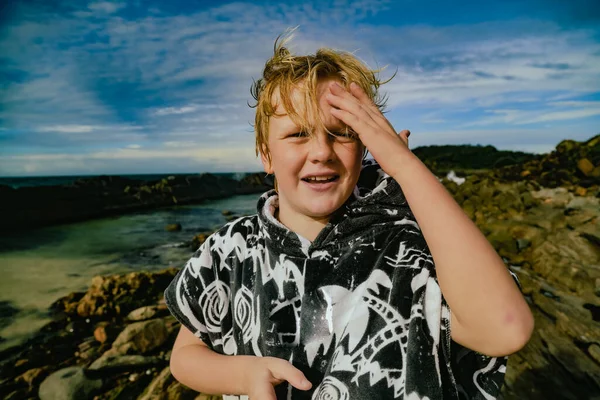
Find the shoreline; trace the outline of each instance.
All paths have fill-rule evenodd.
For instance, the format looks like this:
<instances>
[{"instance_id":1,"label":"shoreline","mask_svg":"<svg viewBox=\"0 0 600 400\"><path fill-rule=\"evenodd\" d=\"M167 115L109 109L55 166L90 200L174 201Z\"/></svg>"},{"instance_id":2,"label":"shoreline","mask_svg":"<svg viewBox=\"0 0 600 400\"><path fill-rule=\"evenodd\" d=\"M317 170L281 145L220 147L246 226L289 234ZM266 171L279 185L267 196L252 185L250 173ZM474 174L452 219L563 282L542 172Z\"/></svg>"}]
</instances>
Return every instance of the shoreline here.
<instances>
[{"instance_id":1,"label":"shoreline","mask_svg":"<svg viewBox=\"0 0 600 400\"><path fill-rule=\"evenodd\" d=\"M0 236L19 231L27 231L36 228L79 222L100 218L122 215L138 211L145 211L180 205L198 204L204 201L222 199L238 195L260 193L270 189L269 183L265 182L263 174L256 173L247 175L239 181L228 177L209 174L204 174L185 176L172 176L156 181L139 181L121 177L103 176L85 179L80 179L69 185L26 187L14 188L0 184L0 195L3 205L0 217L3 222L0 226Z\"/></svg>"}]
</instances>

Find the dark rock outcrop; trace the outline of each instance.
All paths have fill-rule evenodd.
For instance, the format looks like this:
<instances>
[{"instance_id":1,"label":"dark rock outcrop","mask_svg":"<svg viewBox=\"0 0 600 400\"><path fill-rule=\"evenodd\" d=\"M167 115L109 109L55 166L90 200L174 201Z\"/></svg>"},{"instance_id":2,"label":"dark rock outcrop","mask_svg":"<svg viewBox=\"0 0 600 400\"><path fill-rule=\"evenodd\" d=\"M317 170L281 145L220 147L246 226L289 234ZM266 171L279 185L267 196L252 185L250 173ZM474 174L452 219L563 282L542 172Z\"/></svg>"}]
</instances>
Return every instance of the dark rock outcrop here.
<instances>
[{"instance_id":1,"label":"dark rock outcrop","mask_svg":"<svg viewBox=\"0 0 600 400\"><path fill-rule=\"evenodd\" d=\"M145 182L117 176L104 176L80 179L69 185L53 186L23 187L16 189L6 186L0 185L0 219L0 234L7 234L19 230L25 230L37 227L74 222L137 211L177 205L197 203L205 200L216 199L242 194L259 193L268 190L269 186L263 180L264 174L250 174L239 181L223 176L208 174L183 176L173 176L157 181Z\"/></svg>"},{"instance_id":2,"label":"dark rock outcrop","mask_svg":"<svg viewBox=\"0 0 600 400\"><path fill-rule=\"evenodd\" d=\"M597 135L584 142L579 142L572 140L564 140L557 145L554 151L548 154L541 155L530 161L498 169L495 172L495 176L505 181L534 181L541 186L552 188L563 186L572 191L579 187L587 188L600 185L600 135Z\"/></svg>"}]
</instances>

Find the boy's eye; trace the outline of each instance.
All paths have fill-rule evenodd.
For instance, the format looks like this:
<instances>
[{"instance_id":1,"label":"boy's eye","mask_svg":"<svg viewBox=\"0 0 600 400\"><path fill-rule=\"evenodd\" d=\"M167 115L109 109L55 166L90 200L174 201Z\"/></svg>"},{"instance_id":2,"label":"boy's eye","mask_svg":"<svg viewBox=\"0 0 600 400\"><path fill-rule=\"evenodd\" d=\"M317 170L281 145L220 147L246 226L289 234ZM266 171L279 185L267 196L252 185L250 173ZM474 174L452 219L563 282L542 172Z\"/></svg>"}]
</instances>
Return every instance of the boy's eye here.
<instances>
[{"instance_id":1,"label":"boy's eye","mask_svg":"<svg viewBox=\"0 0 600 400\"><path fill-rule=\"evenodd\" d=\"M287 137L295 137L293 138L300 137L306 137L307 135L307 133L305 132L298 132L291 134Z\"/></svg>"},{"instance_id":2,"label":"boy's eye","mask_svg":"<svg viewBox=\"0 0 600 400\"><path fill-rule=\"evenodd\" d=\"M357 134L350 130L347 133L343 132L332 132L332 136L336 138L341 139L354 140L358 138ZM306 132L301 132L292 133L286 137L293 138L302 138L307 137L310 135Z\"/></svg>"},{"instance_id":3,"label":"boy's eye","mask_svg":"<svg viewBox=\"0 0 600 400\"><path fill-rule=\"evenodd\" d=\"M333 132L334 135L339 138L343 139L354 140L357 138L357 134L354 132L350 130L347 133L343 132Z\"/></svg>"}]
</instances>

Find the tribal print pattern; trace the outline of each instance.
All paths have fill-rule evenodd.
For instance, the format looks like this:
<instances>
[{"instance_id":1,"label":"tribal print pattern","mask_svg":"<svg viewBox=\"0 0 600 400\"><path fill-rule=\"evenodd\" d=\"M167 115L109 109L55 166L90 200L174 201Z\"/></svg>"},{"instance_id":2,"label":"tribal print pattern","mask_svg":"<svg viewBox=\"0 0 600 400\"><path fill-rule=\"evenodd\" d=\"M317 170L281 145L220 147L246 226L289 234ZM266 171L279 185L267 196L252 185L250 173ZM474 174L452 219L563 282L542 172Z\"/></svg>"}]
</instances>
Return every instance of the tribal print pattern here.
<instances>
[{"instance_id":1,"label":"tribal print pattern","mask_svg":"<svg viewBox=\"0 0 600 400\"><path fill-rule=\"evenodd\" d=\"M186 327L216 352L227 355L273 356L285 359L301 370L313 384L311 391L300 391L285 383L275 387L278 399L342 400L383 399L431 400L438 399L496 399L504 379L507 357L488 357L462 347L450 339L450 311L438 284L433 260L423 236L398 184L372 160L366 160L353 195L333 216L329 223L312 243L289 230L273 217L278 198L274 191L267 192L258 200L258 214L232 221L209 237L180 271L165 292L165 300L172 314ZM247 396L227 396L223 399L247 399Z\"/></svg>"}]
</instances>

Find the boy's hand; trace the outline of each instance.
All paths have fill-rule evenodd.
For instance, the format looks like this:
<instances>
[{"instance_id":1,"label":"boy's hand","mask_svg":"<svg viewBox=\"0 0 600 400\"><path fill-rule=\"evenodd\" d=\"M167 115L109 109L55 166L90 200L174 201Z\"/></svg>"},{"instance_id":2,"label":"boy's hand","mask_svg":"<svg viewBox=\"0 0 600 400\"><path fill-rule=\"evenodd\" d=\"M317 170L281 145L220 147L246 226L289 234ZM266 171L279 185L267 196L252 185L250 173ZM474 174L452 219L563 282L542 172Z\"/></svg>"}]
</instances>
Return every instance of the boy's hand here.
<instances>
[{"instance_id":1,"label":"boy's hand","mask_svg":"<svg viewBox=\"0 0 600 400\"><path fill-rule=\"evenodd\" d=\"M410 132L405 130L397 134L394 128L373 102L357 84L351 82L349 90L339 85L335 80L329 84L330 93L326 95L327 100L332 107L330 110L332 115L353 129L358 135L361 141L388 175L395 177L397 170L402 167L398 159L411 152L408 148L408 138Z\"/></svg>"},{"instance_id":2,"label":"boy's hand","mask_svg":"<svg viewBox=\"0 0 600 400\"><path fill-rule=\"evenodd\" d=\"M285 381L289 382L292 386L300 390L309 390L312 386L303 373L286 360L274 357L256 357L256 363L246 376L246 391L250 400L276 400L276 396L274 387Z\"/></svg>"}]
</instances>

